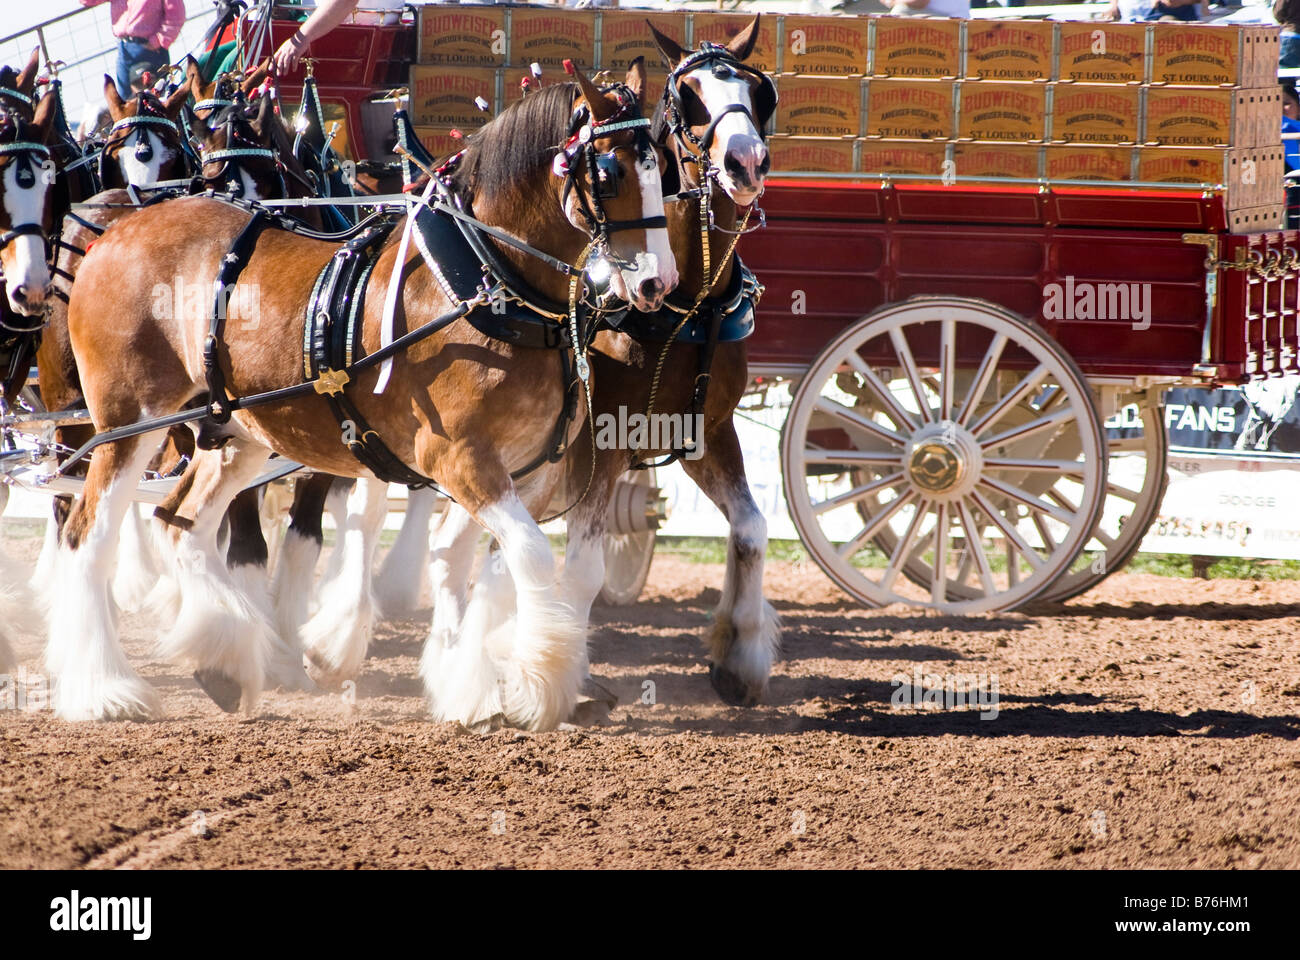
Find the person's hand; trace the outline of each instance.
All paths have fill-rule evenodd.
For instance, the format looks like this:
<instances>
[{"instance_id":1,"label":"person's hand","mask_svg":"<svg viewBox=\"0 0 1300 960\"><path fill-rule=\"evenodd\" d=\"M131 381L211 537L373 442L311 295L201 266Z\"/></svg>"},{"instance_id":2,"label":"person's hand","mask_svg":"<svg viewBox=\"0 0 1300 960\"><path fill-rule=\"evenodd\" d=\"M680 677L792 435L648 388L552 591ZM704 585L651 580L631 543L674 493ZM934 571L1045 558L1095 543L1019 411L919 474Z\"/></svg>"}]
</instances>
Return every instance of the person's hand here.
<instances>
[{"instance_id":1,"label":"person's hand","mask_svg":"<svg viewBox=\"0 0 1300 960\"><path fill-rule=\"evenodd\" d=\"M278 76L285 76L292 72L310 49L310 42L304 39L300 30L286 40L277 50L273 56L272 61L273 72Z\"/></svg>"}]
</instances>

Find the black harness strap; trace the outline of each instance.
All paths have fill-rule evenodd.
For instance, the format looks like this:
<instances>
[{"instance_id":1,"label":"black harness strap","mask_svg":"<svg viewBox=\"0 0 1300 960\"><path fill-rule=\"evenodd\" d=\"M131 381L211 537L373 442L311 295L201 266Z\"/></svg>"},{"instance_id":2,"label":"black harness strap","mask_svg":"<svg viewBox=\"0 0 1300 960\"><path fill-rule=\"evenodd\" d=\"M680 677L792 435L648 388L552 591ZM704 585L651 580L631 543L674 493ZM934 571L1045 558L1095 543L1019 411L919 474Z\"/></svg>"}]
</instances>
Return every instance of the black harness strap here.
<instances>
[{"instance_id":1,"label":"black harness strap","mask_svg":"<svg viewBox=\"0 0 1300 960\"><path fill-rule=\"evenodd\" d=\"M208 386L208 415L215 424L225 424L230 420L234 407L225 387L225 375L220 365L219 354L224 327L228 293L242 272L262 231L271 221L264 210L256 209L248 222L230 246L220 265L214 285L214 301L208 333L204 343L203 354L206 381Z\"/></svg>"}]
</instances>

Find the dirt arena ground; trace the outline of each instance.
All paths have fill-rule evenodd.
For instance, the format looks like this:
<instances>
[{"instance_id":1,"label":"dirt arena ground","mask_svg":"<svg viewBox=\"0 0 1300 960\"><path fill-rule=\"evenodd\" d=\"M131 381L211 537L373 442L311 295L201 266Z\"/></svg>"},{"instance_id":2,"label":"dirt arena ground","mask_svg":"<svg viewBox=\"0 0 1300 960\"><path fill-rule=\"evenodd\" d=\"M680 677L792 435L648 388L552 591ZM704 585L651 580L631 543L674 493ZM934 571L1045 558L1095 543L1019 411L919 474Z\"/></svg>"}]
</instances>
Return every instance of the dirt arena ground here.
<instances>
[{"instance_id":1,"label":"dirt arena ground","mask_svg":"<svg viewBox=\"0 0 1300 960\"><path fill-rule=\"evenodd\" d=\"M722 569L660 554L641 604L595 610L592 671L620 696L620 704L600 726L536 735L505 731L482 737L427 720L415 669L428 618L380 626L352 705L339 695L269 694L255 719L223 716L183 671L150 658L151 623L138 615L123 618L128 650L140 671L163 691L168 718L159 722L68 725L42 713L0 710L0 867L1049 867L1300 867L1300 582L1195 581L1122 574L1070 605L963 620L857 608L810 565L770 564L767 591L785 619L785 649L765 705L751 710L722 706L708 683L701 635ZM1001 702L996 720L971 711L893 709L891 677L922 673L997 676ZM39 666L39 645L28 640L17 651L28 670Z\"/></svg>"}]
</instances>

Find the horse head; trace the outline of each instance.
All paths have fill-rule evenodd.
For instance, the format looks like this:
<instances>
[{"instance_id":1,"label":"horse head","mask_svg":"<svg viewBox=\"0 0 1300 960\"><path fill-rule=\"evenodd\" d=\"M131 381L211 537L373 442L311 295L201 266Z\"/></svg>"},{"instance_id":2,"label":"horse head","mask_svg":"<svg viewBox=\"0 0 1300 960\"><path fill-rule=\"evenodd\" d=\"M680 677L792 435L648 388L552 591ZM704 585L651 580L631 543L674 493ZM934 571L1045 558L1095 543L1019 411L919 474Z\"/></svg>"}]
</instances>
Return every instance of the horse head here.
<instances>
[{"instance_id":1,"label":"horse head","mask_svg":"<svg viewBox=\"0 0 1300 960\"><path fill-rule=\"evenodd\" d=\"M761 193L771 163L764 132L776 108L777 96L771 78L742 62L750 56L758 36L759 14L726 45L703 43L698 51L687 51L648 23L670 72L659 114L672 135L670 146L683 170L687 164L697 166L697 185L705 174L712 175L737 205L744 206L754 202Z\"/></svg>"},{"instance_id":2,"label":"horse head","mask_svg":"<svg viewBox=\"0 0 1300 960\"><path fill-rule=\"evenodd\" d=\"M54 94L48 92L35 107L33 120L29 121L18 114L0 111L0 267L3 271L9 305L18 313L32 317L43 312L51 281L46 249L50 215L47 200L54 179L49 147L56 108Z\"/></svg>"},{"instance_id":3,"label":"horse head","mask_svg":"<svg viewBox=\"0 0 1300 960\"><path fill-rule=\"evenodd\" d=\"M39 63L40 51L38 47L32 54L26 67L20 72L8 66L0 67L0 110L19 115L29 121L33 120L36 103L35 92Z\"/></svg>"},{"instance_id":4,"label":"horse head","mask_svg":"<svg viewBox=\"0 0 1300 960\"><path fill-rule=\"evenodd\" d=\"M105 75L104 93L113 123L100 156L100 178L105 189L120 188L128 185L143 187L167 180L184 177L187 171L179 118L191 89L188 81L163 100L146 89L126 102L120 97L115 82Z\"/></svg>"},{"instance_id":5,"label":"horse head","mask_svg":"<svg viewBox=\"0 0 1300 960\"><path fill-rule=\"evenodd\" d=\"M276 129L281 123L274 111L272 98L264 94L250 105L244 98L242 91L236 91L231 105L217 107L206 116L195 116L191 127L200 147L201 166L199 176L207 187L248 200L262 200L286 197L287 193L284 162L277 147Z\"/></svg>"}]
</instances>

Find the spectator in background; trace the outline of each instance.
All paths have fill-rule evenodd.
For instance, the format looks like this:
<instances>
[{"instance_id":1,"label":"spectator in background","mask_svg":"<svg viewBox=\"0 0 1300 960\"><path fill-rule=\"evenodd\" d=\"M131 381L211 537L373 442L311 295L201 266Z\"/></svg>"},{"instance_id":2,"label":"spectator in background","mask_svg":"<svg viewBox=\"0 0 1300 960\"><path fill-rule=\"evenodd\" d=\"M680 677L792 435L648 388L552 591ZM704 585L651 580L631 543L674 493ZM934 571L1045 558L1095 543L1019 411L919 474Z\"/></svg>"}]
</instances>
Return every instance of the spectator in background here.
<instances>
[{"instance_id":1,"label":"spectator in background","mask_svg":"<svg viewBox=\"0 0 1300 960\"><path fill-rule=\"evenodd\" d=\"M970 16L971 0L880 0L881 4L889 8L891 14L896 15L929 16L964 18Z\"/></svg>"},{"instance_id":2,"label":"spectator in background","mask_svg":"<svg viewBox=\"0 0 1300 960\"><path fill-rule=\"evenodd\" d=\"M320 0L315 10L291 37L280 46L273 56L273 71L278 76L285 76L294 70L302 58L308 54L312 43L341 24L356 11L360 2L364 10L373 11L401 10L403 0ZM391 14L371 13L359 15L354 22L388 22Z\"/></svg>"},{"instance_id":3,"label":"spectator in background","mask_svg":"<svg viewBox=\"0 0 1300 960\"><path fill-rule=\"evenodd\" d=\"M184 0L111 0L110 13L113 34L118 39L118 55L115 78L119 94L126 100L131 96L131 77L133 68L137 70L137 76L146 71L156 74L170 64L169 48L179 35L186 18ZM79 0L83 7L99 6L107 0Z\"/></svg>"},{"instance_id":4,"label":"spectator in background","mask_svg":"<svg viewBox=\"0 0 1300 960\"><path fill-rule=\"evenodd\" d=\"M1300 0L1273 0L1273 16L1281 27L1279 67L1300 68Z\"/></svg>"},{"instance_id":5,"label":"spectator in background","mask_svg":"<svg viewBox=\"0 0 1300 960\"><path fill-rule=\"evenodd\" d=\"M1111 0L1110 6L1102 17L1127 22L1140 22L1162 20L1175 20L1193 22L1200 20L1207 11L1201 9L1203 4L1207 4L1207 0Z\"/></svg>"}]
</instances>

